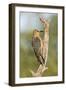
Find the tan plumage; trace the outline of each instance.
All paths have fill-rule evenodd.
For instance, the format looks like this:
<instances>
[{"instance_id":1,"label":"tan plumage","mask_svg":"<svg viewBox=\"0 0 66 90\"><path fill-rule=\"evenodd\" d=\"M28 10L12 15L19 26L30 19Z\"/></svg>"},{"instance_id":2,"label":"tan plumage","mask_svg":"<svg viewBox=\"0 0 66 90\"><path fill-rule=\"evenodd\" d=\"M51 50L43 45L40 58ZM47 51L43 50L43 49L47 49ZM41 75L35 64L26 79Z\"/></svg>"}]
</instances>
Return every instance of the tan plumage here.
<instances>
[{"instance_id":1,"label":"tan plumage","mask_svg":"<svg viewBox=\"0 0 66 90\"><path fill-rule=\"evenodd\" d=\"M37 59L40 63L40 64L44 65L45 64L46 65L47 60L48 48L49 34L49 25L47 21L45 19L41 18L40 17L40 21L44 24L45 24L45 28L44 32L45 32L43 40L42 39L40 35L40 31L36 30L36 29L33 31L32 44L34 50L35 56L36 54Z\"/></svg>"}]
</instances>

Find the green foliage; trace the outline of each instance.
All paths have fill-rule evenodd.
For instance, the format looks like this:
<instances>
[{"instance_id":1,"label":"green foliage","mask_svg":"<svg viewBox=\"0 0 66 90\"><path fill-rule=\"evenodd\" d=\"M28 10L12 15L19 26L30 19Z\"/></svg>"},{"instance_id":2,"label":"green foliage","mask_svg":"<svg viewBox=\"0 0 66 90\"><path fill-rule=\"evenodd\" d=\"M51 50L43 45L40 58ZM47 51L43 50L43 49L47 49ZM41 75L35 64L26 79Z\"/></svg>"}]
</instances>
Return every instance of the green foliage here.
<instances>
[{"instance_id":1,"label":"green foliage","mask_svg":"<svg viewBox=\"0 0 66 90\"><path fill-rule=\"evenodd\" d=\"M20 75L21 79L23 77L32 77L31 72L30 74L30 70L32 70L36 71L39 65L39 62L38 62L33 50L32 45L32 37L33 31L31 30L32 31L20 32ZM58 41L57 43L58 37L58 25L57 27L58 23L58 17L59 16L55 15L51 17L50 27L49 34L49 44L48 59L47 64L48 68L49 69L45 71L43 75L44 76L56 76L58 73L58 55L57 57L58 51ZM44 28L42 25L42 30Z\"/></svg>"}]
</instances>

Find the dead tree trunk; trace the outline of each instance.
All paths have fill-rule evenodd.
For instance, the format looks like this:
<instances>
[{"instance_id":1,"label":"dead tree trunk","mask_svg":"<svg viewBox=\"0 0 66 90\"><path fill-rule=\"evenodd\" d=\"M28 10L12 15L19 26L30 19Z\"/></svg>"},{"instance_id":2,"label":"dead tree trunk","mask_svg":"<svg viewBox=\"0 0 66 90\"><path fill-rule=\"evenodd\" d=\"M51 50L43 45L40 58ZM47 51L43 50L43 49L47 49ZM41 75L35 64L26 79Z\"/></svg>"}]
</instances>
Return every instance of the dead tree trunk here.
<instances>
[{"instance_id":1,"label":"dead tree trunk","mask_svg":"<svg viewBox=\"0 0 66 90\"><path fill-rule=\"evenodd\" d=\"M42 56L45 57L45 63L42 65L41 63L39 66L36 72L35 72L32 70L29 71L33 74L31 75L36 77L39 76L39 77L42 76L42 75L44 72L45 71L49 68L47 67L46 67L48 55L48 49L49 37L49 24L44 18L40 18L40 20L43 24L44 26L45 24L44 37L42 41L43 43L43 51L42 49L43 53L42 51Z\"/></svg>"}]
</instances>

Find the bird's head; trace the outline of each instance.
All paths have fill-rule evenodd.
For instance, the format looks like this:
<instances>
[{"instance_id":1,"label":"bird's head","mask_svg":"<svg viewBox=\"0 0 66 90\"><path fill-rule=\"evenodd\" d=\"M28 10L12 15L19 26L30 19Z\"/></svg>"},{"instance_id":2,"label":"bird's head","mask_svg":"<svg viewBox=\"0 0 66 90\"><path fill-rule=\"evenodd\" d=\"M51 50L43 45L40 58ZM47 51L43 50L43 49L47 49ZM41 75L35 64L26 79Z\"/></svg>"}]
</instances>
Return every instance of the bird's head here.
<instances>
[{"instance_id":1,"label":"bird's head","mask_svg":"<svg viewBox=\"0 0 66 90\"><path fill-rule=\"evenodd\" d=\"M40 36L40 32L44 32L42 31L38 31L36 28L33 32L33 34L35 38L39 36Z\"/></svg>"},{"instance_id":2,"label":"bird's head","mask_svg":"<svg viewBox=\"0 0 66 90\"><path fill-rule=\"evenodd\" d=\"M39 32L36 28L33 32L33 34L35 38L39 36L40 34L40 30Z\"/></svg>"}]
</instances>

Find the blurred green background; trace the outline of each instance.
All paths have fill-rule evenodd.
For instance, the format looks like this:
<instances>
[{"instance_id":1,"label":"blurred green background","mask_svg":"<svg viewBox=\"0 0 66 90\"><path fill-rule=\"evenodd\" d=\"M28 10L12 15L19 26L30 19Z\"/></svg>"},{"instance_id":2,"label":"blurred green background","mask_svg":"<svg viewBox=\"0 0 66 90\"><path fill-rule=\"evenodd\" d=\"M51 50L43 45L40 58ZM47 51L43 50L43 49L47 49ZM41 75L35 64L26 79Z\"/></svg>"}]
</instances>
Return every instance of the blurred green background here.
<instances>
[{"instance_id":1,"label":"blurred green background","mask_svg":"<svg viewBox=\"0 0 66 90\"><path fill-rule=\"evenodd\" d=\"M38 62L33 50L32 45L32 40L33 30L36 29L40 30L44 30L44 27L40 21L40 17L44 17L47 21L48 19L49 25L50 23L49 38L49 42L48 55L48 59L47 64L48 70L46 70L43 74L43 76L56 76L58 73L58 55L57 57L58 51L58 40L57 42L58 38L58 16L55 12L55 14L51 13L36 13L20 12L19 20L20 32L20 66L19 64L20 68L20 72L19 75L21 78L24 77L32 77L31 72L30 74L30 70L36 71L39 65L39 62Z\"/></svg>"}]
</instances>

